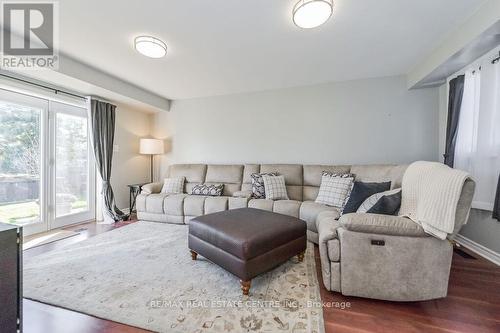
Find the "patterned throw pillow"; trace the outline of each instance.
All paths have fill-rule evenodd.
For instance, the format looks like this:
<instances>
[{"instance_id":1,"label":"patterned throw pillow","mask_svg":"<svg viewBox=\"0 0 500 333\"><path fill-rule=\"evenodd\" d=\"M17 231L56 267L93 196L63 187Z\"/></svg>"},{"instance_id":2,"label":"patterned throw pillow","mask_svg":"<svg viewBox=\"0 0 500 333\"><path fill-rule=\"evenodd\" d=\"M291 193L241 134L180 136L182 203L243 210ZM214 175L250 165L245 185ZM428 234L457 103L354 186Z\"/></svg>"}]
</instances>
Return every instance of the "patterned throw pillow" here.
<instances>
[{"instance_id":1,"label":"patterned throw pillow","mask_svg":"<svg viewBox=\"0 0 500 333\"><path fill-rule=\"evenodd\" d=\"M278 176L262 175L263 180L265 189L265 198L272 200L289 200L287 193L284 176L282 175Z\"/></svg>"},{"instance_id":2,"label":"patterned throw pillow","mask_svg":"<svg viewBox=\"0 0 500 333\"><path fill-rule=\"evenodd\" d=\"M262 176L264 175L275 176L279 175L275 172L270 172L272 173L255 173L251 174L252 192L252 197L256 199L263 199L266 197L265 194L265 189L263 180Z\"/></svg>"},{"instance_id":3,"label":"patterned throw pillow","mask_svg":"<svg viewBox=\"0 0 500 333\"><path fill-rule=\"evenodd\" d=\"M317 203L335 207L342 210L348 198L353 185L354 179L354 174L339 174L323 171L319 192L315 202Z\"/></svg>"},{"instance_id":4,"label":"patterned throw pillow","mask_svg":"<svg viewBox=\"0 0 500 333\"><path fill-rule=\"evenodd\" d=\"M208 184L198 184L193 187L191 194L194 195L216 196L221 196L223 192L223 190L224 184L206 185Z\"/></svg>"},{"instance_id":5,"label":"patterned throw pillow","mask_svg":"<svg viewBox=\"0 0 500 333\"><path fill-rule=\"evenodd\" d=\"M161 190L161 193L170 194L174 194L183 193L185 177L180 177L178 178L166 178L165 177L163 186Z\"/></svg>"},{"instance_id":6,"label":"patterned throw pillow","mask_svg":"<svg viewBox=\"0 0 500 333\"><path fill-rule=\"evenodd\" d=\"M357 210L356 212L359 213L366 213L370 211L381 199L385 197L389 197L389 198L395 195L400 197L401 192L401 188L397 188L392 190L376 193L367 198L360 206ZM390 214L388 215L392 215L394 214Z\"/></svg>"}]
</instances>

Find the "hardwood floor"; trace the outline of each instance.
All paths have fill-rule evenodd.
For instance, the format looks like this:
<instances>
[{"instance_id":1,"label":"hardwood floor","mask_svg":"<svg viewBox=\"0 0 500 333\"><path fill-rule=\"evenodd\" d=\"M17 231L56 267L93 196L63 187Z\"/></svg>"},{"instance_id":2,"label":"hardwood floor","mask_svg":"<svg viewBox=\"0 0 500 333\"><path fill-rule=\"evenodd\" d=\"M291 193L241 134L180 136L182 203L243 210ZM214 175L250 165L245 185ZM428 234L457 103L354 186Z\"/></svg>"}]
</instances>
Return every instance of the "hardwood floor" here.
<instances>
[{"instance_id":1,"label":"hardwood floor","mask_svg":"<svg viewBox=\"0 0 500 333\"><path fill-rule=\"evenodd\" d=\"M466 254L454 253L451 271L448 298L423 302L401 303L389 302L342 296L341 294L328 292L323 286L320 274L319 251L315 248L317 272L321 287L321 297L324 302L350 303L350 307L343 309L331 307L324 309L325 329L327 333L374 332L500 332L500 267L493 264L465 250L473 258L466 258ZM23 321L25 333L96 333L100 332L113 333L140 333L148 331L41 303L24 299ZM113 225L100 225L89 223L66 228L72 230L79 230L79 235L24 251L24 258L33 256L78 242L93 236L134 222L134 220Z\"/></svg>"},{"instance_id":2,"label":"hardwood floor","mask_svg":"<svg viewBox=\"0 0 500 333\"><path fill-rule=\"evenodd\" d=\"M458 250L454 252L450 276L448 294L446 298L432 301L403 303L373 300L354 297L347 297L337 293L331 293L322 286L321 291L322 302L350 302L351 308L342 310L337 308L324 309L324 315L326 332L454 332L500 332L500 268L492 263L469 252L461 248L470 258L464 258ZM320 265L318 248L316 246L316 267ZM318 270L318 280L322 280Z\"/></svg>"}]
</instances>

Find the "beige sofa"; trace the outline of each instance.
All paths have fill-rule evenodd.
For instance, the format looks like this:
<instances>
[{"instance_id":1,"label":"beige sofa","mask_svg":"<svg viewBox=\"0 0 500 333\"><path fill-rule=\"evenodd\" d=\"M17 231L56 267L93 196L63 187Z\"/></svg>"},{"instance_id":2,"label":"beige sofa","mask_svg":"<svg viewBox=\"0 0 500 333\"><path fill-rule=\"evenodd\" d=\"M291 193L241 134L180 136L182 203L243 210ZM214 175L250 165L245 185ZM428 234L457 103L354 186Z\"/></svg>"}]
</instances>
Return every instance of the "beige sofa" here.
<instances>
[{"instance_id":1,"label":"beige sofa","mask_svg":"<svg viewBox=\"0 0 500 333\"><path fill-rule=\"evenodd\" d=\"M340 214L336 208L315 203L319 188L323 171L343 173L351 172L356 175L356 180L381 182L386 181L392 181L391 188L400 187L403 174L406 169L406 165L316 165L282 164L211 165L201 164L179 164L170 166L166 177L186 177L184 194L169 195L161 193L162 183L154 183L144 186L142 192L137 199L137 209L138 219L142 220L186 224L194 217L205 214L231 209L246 207L251 207L280 213L300 218L307 222L309 240L318 244L318 231L316 225L316 218L322 212L328 211L331 218L337 219ZM277 172L285 177L289 199L273 201L264 199L250 199L251 185L251 174L260 172ZM193 186L200 183L215 184L224 183L224 195L220 197L209 197L186 194L191 192Z\"/></svg>"},{"instance_id":2,"label":"beige sofa","mask_svg":"<svg viewBox=\"0 0 500 333\"><path fill-rule=\"evenodd\" d=\"M468 179L463 186L460 198L457 204L454 231L443 241L425 233L422 227L406 217L356 213L346 214L339 219L327 212L323 212L318 215L316 223L319 231L319 248L323 281L327 290L339 292L345 295L395 301L420 301L446 297L453 251L451 242L467 219L470 209L475 187L474 180Z\"/></svg>"}]
</instances>

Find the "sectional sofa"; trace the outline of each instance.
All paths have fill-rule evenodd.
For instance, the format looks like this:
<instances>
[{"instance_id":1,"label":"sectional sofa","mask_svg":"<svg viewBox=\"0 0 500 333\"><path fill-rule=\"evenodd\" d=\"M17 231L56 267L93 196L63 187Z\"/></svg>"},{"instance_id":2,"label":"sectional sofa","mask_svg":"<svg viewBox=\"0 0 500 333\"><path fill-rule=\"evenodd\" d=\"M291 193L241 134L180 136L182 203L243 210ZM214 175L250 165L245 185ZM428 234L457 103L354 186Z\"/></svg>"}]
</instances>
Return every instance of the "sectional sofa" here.
<instances>
[{"instance_id":1,"label":"sectional sofa","mask_svg":"<svg viewBox=\"0 0 500 333\"><path fill-rule=\"evenodd\" d=\"M162 182L145 185L142 192L137 199L137 211L138 219L143 220L184 224L188 224L190 219L200 215L236 208L249 207L266 210L297 217L307 222L308 234L308 240L318 244L318 231L316 225L316 219L321 212L329 211L329 217L338 218L340 214L336 208L316 203L315 202L319 189L323 170L339 173L353 173L358 181L372 181L376 182L391 181L391 188L401 187L401 180L407 165L311 165L289 164L256 164L234 165L179 164L170 166L166 177L185 177L185 185L184 194L169 195L161 193ZM251 173L277 172L285 177L289 200L281 200L251 199ZM191 192L193 186L200 183L213 184L224 184L223 197L208 197L186 194Z\"/></svg>"},{"instance_id":2,"label":"sectional sofa","mask_svg":"<svg viewBox=\"0 0 500 333\"><path fill-rule=\"evenodd\" d=\"M326 289L347 295L395 301L418 301L446 297L453 250L451 241L467 221L475 186L474 180L469 179L465 182L457 205L454 230L444 241L427 235L420 225L405 217L385 215L356 213L346 214L339 218L339 211L333 207L315 203L323 171L354 174L357 181L370 182L391 182L391 188L400 188L407 165L315 165L271 164L223 165L187 164L170 166L168 177L186 177L184 194L161 194L162 182L145 185L137 200L138 218L142 220L187 224L193 217L214 212L245 207L251 207L293 216L307 221L307 239L319 245L322 278ZM276 172L285 176L289 200L251 199L251 173ZM200 183L224 184L224 195L220 197L209 197L189 195L193 186Z\"/></svg>"}]
</instances>

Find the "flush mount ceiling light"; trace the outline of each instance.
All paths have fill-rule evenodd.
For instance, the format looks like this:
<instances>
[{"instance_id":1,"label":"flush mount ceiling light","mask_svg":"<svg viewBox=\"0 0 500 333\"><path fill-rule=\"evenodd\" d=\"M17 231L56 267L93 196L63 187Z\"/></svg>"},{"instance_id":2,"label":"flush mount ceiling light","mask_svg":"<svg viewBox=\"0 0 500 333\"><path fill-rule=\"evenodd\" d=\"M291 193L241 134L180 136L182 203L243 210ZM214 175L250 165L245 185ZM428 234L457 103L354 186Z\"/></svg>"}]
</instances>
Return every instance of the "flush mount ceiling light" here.
<instances>
[{"instance_id":1,"label":"flush mount ceiling light","mask_svg":"<svg viewBox=\"0 0 500 333\"><path fill-rule=\"evenodd\" d=\"M323 24L329 19L332 14L333 10L333 0L301 0L294 6L293 13L293 20L295 24L299 27L307 29L317 27Z\"/></svg>"},{"instance_id":2,"label":"flush mount ceiling light","mask_svg":"<svg viewBox=\"0 0 500 333\"><path fill-rule=\"evenodd\" d=\"M137 51L145 56L152 58L160 58L165 56L167 51L167 47L165 43L161 40L157 38L150 36L137 36L134 41L135 48Z\"/></svg>"}]
</instances>

